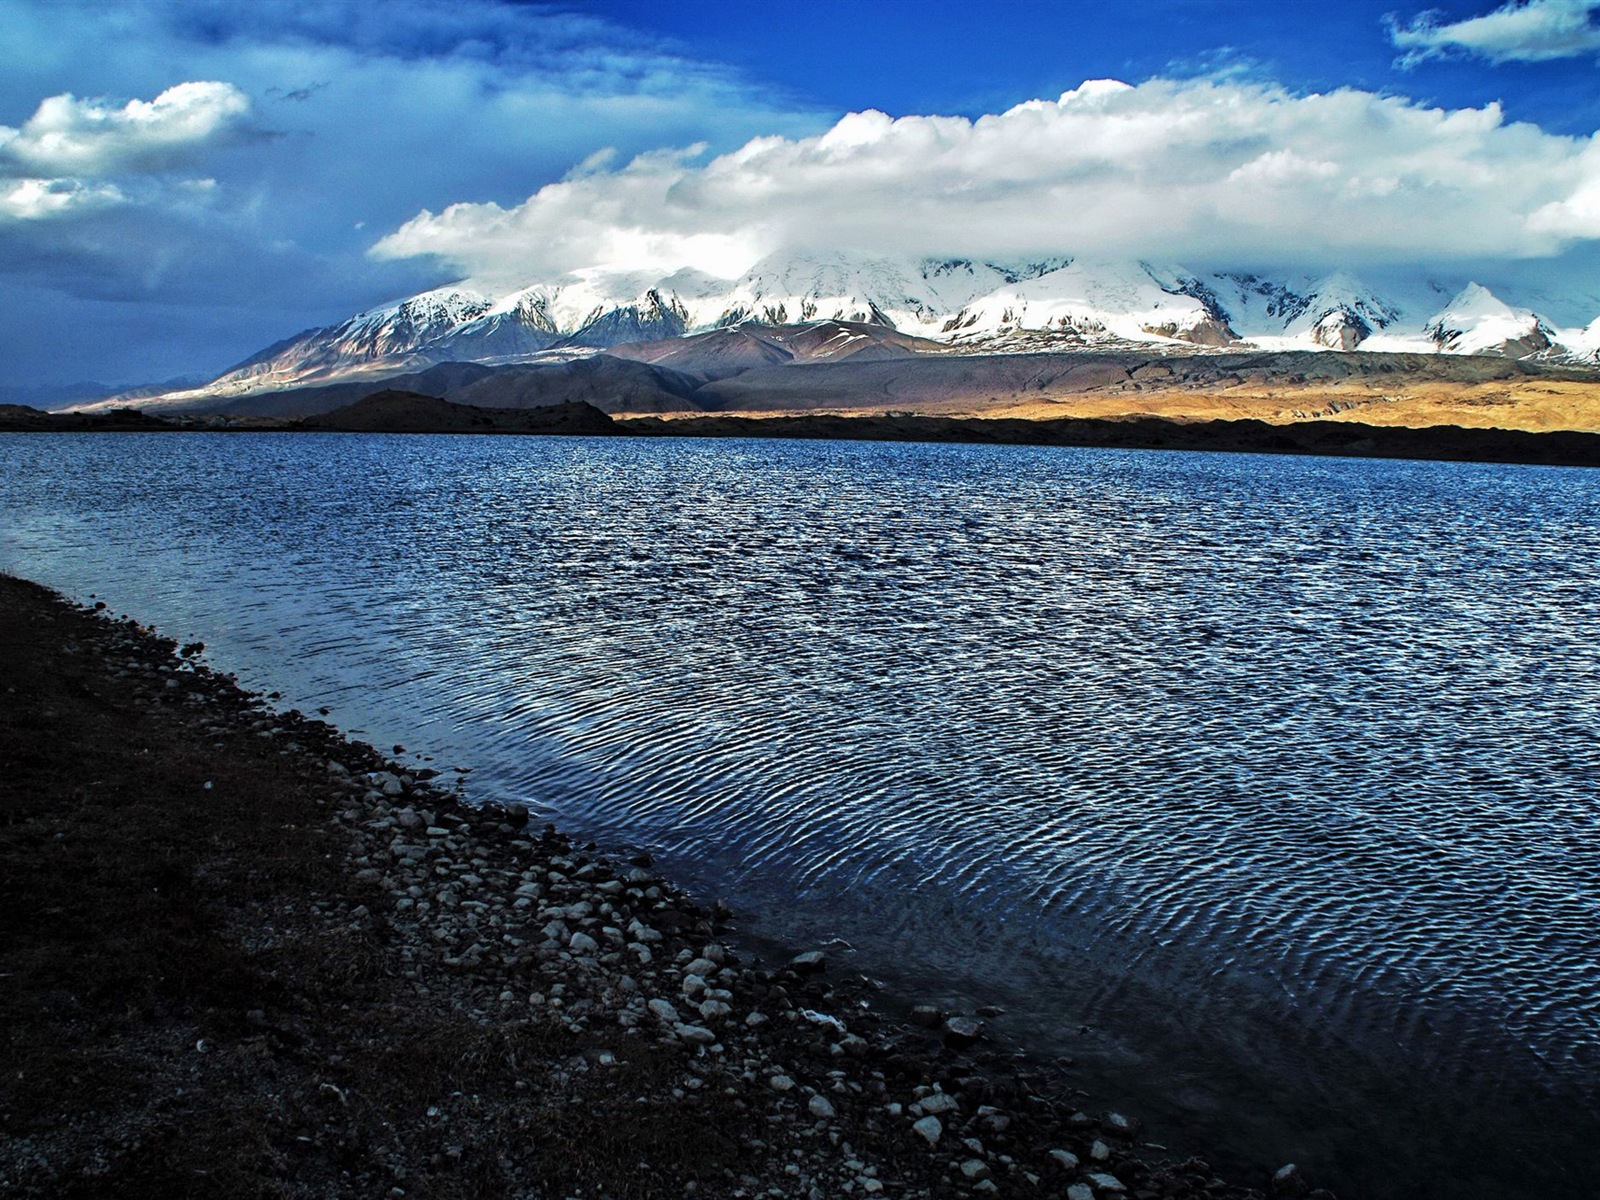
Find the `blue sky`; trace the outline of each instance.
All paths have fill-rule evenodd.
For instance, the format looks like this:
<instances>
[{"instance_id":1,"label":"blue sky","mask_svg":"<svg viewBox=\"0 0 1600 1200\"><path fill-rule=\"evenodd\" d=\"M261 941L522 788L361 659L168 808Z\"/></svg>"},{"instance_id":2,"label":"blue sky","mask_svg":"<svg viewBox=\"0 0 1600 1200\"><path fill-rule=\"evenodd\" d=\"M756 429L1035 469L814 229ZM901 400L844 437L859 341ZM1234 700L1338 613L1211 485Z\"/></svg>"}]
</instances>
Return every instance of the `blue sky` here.
<instances>
[{"instance_id":1,"label":"blue sky","mask_svg":"<svg viewBox=\"0 0 1600 1200\"><path fill-rule=\"evenodd\" d=\"M390 0L389 4L6 1L0 58L0 385L92 379L121 383L216 371L278 337L459 277L501 287L599 261L732 272L784 241L829 242L902 253L1139 255L1203 265L1286 262L1353 267L1445 263L1467 272L1529 265L1592 276L1600 239L1600 14L1584 0L1408 7L1151 0L1141 3L809 3L803 6ZM1115 92L1080 87L1101 78L1136 86Z\"/></svg>"},{"instance_id":2,"label":"blue sky","mask_svg":"<svg viewBox=\"0 0 1600 1200\"><path fill-rule=\"evenodd\" d=\"M1405 67L1389 33L1389 17L1403 25L1429 10L1442 25L1494 11L1494 4L1411 5L1353 0L1338 4L1150 0L1122 5L1075 2L977 5L939 0L891 0L874 4L819 0L782 17L766 6L617 0L568 6L672 39L686 51L732 65L804 102L835 112L873 106L894 114L996 112L1025 98L1055 96L1088 78L1111 77L1135 83L1154 76L1245 72L1306 91L1348 87L1395 91L1435 104L1462 108L1502 99L1512 119L1531 120L1554 132L1590 134L1600 125L1600 83L1595 54L1496 67L1482 57L1455 52Z\"/></svg>"}]
</instances>

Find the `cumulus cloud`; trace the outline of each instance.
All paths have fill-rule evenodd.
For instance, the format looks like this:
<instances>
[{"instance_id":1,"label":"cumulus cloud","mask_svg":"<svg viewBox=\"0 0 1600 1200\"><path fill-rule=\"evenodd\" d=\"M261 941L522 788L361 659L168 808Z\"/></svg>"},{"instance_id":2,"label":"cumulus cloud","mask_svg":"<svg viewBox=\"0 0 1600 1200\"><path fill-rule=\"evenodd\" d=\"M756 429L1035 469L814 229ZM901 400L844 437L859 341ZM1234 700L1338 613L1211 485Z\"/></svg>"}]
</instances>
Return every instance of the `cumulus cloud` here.
<instances>
[{"instance_id":1,"label":"cumulus cloud","mask_svg":"<svg viewBox=\"0 0 1600 1200\"><path fill-rule=\"evenodd\" d=\"M22 178L6 182L0 180L0 219L35 220L117 204L124 200L124 194L113 184L99 184L67 179Z\"/></svg>"},{"instance_id":2,"label":"cumulus cloud","mask_svg":"<svg viewBox=\"0 0 1600 1200\"><path fill-rule=\"evenodd\" d=\"M170 87L151 100L81 99L69 93L46 98L19 128L0 126L0 272L15 262L51 258L62 264L62 247L76 245L83 260L98 275L127 257L120 248L132 244L157 253L155 244L138 238L107 236L103 217L122 208L158 208L170 218L205 207L215 197L216 180L182 173L215 147L249 134L250 99L238 88L223 82L189 82ZM96 218L94 228L63 234L47 227L84 222ZM43 237L36 246L25 243Z\"/></svg>"},{"instance_id":3,"label":"cumulus cloud","mask_svg":"<svg viewBox=\"0 0 1600 1200\"><path fill-rule=\"evenodd\" d=\"M18 130L0 125L0 159L42 177L77 178L171 170L243 131L252 106L249 98L239 88L224 82L187 82L169 88L150 101L132 99L119 106L106 100L80 99L69 93L48 97Z\"/></svg>"},{"instance_id":4,"label":"cumulus cloud","mask_svg":"<svg viewBox=\"0 0 1600 1200\"><path fill-rule=\"evenodd\" d=\"M1390 31L1394 45L1405 52L1398 61L1403 67L1455 52L1478 55L1494 63L1545 61L1600 54L1600 26L1594 25L1591 15L1600 9L1600 0L1528 0L1506 4L1483 16L1440 24L1437 12L1423 13L1405 26L1391 20Z\"/></svg>"},{"instance_id":5,"label":"cumulus cloud","mask_svg":"<svg viewBox=\"0 0 1600 1200\"><path fill-rule=\"evenodd\" d=\"M793 244L1004 259L1053 253L1158 258L1192 263L1346 263L1532 256L1554 253L1588 233L1581 199L1600 176L1592 143L1505 121L1499 106L1449 111L1355 89L1301 97L1268 84L1158 80L1136 86L1093 80L1053 101L1034 101L979 119L855 112L816 137L760 137L722 156L654 151L612 169L593 164L512 206L465 202L418 214L373 246L378 257L434 256L485 286L508 286L586 266L610 264L736 272L764 252ZM1568 221L1556 209L1578 204Z\"/></svg>"}]
</instances>

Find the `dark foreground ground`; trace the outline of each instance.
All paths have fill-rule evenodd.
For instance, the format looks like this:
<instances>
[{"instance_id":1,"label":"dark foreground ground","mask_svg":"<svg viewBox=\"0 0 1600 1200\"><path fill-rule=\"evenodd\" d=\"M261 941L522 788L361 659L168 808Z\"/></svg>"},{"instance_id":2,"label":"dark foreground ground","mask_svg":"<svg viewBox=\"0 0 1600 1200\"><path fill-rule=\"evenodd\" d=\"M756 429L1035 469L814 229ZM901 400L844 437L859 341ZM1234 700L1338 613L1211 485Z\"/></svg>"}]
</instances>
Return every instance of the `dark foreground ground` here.
<instances>
[{"instance_id":1,"label":"dark foreground ground","mask_svg":"<svg viewBox=\"0 0 1600 1200\"><path fill-rule=\"evenodd\" d=\"M1078 1200L1307 1195L1307 1184L1288 1168L1255 1191L1220 1181L1201 1160L1162 1165L1164 1150L1140 1140L1135 1120L1093 1109L1064 1064L1038 1064L990 1041L978 1016L913 1009L904 1025L881 1014L895 1006L862 977L843 977L814 952L772 968L738 953L725 909L697 905L658 877L645 858L624 862L527 824L517 809L470 808L321 722L274 711L198 663L198 652L0 575L0 1194L9 1197L662 1197L1010 1196Z\"/></svg>"}]
</instances>

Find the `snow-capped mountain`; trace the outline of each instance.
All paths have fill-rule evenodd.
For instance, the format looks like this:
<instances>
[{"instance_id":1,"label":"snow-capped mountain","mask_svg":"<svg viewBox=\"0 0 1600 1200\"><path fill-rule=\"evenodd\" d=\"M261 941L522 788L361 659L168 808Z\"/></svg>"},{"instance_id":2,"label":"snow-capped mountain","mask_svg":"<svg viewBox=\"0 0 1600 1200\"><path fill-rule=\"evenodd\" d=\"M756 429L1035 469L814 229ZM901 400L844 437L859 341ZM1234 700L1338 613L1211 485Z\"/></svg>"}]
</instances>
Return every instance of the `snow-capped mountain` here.
<instances>
[{"instance_id":1,"label":"snow-capped mountain","mask_svg":"<svg viewBox=\"0 0 1600 1200\"><path fill-rule=\"evenodd\" d=\"M751 320L765 324L795 324L827 320L886 325L919 336L936 336L953 314L978 297L1046 270L1055 263L1013 268L962 260L897 261L892 259L856 257L840 254L800 253L767 256L731 286L721 314L710 324L725 325Z\"/></svg>"},{"instance_id":2,"label":"snow-capped mountain","mask_svg":"<svg viewBox=\"0 0 1600 1200\"><path fill-rule=\"evenodd\" d=\"M1600 317L1598 317L1575 335L1570 335L1564 340L1574 360L1578 362L1600 365Z\"/></svg>"},{"instance_id":3,"label":"snow-capped mountain","mask_svg":"<svg viewBox=\"0 0 1600 1200\"><path fill-rule=\"evenodd\" d=\"M1510 307L1477 283L1470 283L1428 322L1426 331L1442 350L1466 354L1494 353L1514 357L1524 357L1550 350L1559 335L1531 310Z\"/></svg>"},{"instance_id":4,"label":"snow-capped mountain","mask_svg":"<svg viewBox=\"0 0 1600 1200\"><path fill-rule=\"evenodd\" d=\"M483 315L492 306L488 297L453 286L422 293L384 308L361 313L335 326L309 331L274 344L206 386L211 390L222 384L233 391L280 387L320 376L333 376L376 363L401 363L420 348L448 336L453 331Z\"/></svg>"},{"instance_id":5,"label":"snow-capped mountain","mask_svg":"<svg viewBox=\"0 0 1600 1200\"><path fill-rule=\"evenodd\" d=\"M1091 263L1075 259L1046 272L1012 281L970 302L942 326L941 331L963 345L978 343L994 335L1026 331L1065 333L1090 341L1112 338L1133 342L1168 339L1200 346L1223 346L1240 340L1229 326L1228 316L1203 289L1187 288L1179 273L1161 271L1145 263Z\"/></svg>"},{"instance_id":6,"label":"snow-capped mountain","mask_svg":"<svg viewBox=\"0 0 1600 1200\"><path fill-rule=\"evenodd\" d=\"M1312 347L1346 351L1356 349L1372 337L1401 325L1405 308L1415 306L1416 297L1383 296L1348 273L1338 272L1316 279L1269 280L1253 274L1223 273L1193 284L1210 288L1217 304L1252 341L1266 348L1302 349ZM1425 298L1419 308L1429 306Z\"/></svg>"},{"instance_id":7,"label":"snow-capped mountain","mask_svg":"<svg viewBox=\"0 0 1600 1200\"><path fill-rule=\"evenodd\" d=\"M1600 355L1600 317L1587 327L1560 328L1531 309L1513 307L1476 283L1444 285L1420 274L1381 279L1379 287L1343 272L1317 277L1276 273L1194 272L1172 265L1061 257L1026 263L983 262L959 258L899 259L798 250L769 256L732 281L687 268L665 275L595 266L494 298L460 286L437 289L280 342L234 368L203 389L210 393L240 393L374 375L447 361L514 362L536 355L573 354L755 322L766 326L838 321L884 326L970 354L1050 348L1143 347L1162 353L1193 353L1230 346L1280 350L1373 350L1529 356L1565 361L1595 361Z\"/></svg>"}]
</instances>

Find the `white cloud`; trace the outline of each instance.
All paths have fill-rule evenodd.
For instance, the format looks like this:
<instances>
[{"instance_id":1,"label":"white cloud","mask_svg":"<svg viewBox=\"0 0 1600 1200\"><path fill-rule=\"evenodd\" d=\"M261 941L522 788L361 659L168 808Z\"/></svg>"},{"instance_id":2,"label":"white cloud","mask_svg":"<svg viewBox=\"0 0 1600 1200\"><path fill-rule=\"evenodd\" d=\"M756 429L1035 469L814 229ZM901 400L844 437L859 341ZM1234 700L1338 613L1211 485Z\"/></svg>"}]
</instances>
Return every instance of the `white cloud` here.
<instances>
[{"instance_id":1,"label":"white cloud","mask_svg":"<svg viewBox=\"0 0 1600 1200\"><path fill-rule=\"evenodd\" d=\"M124 205L157 205L176 211L209 201L218 186L213 178L185 178L172 173L215 146L246 133L251 104L244 92L227 83L187 82L167 89L149 101L134 99L121 104L63 94L46 98L20 128L0 126L0 222L23 228L37 223L96 214Z\"/></svg>"},{"instance_id":2,"label":"white cloud","mask_svg":"<svg viewBox=\"0 0 1600 1200\"><path fill-rule=\"evenodd\" d=\"M240 132L251 110L251 100L237 87L223 82L186 82L167 89L150 101L132 99L119 106L105 100L81 99L69 94L48 97L19 129L0 126L0 157L34 174L56 178L80 178L165 170Z\"/></svg>"},{"instance_id":3,"label":"white cloud","mask_svg":"<svg viewBox=\"0 0 1600 1200\"><path fill-rule=\"evenodd\" d=\"M1585 156L1584 181L1566 197L1543 206L1530 216L1530 226L1537 231L1556 237L1577 241L1588 241L1600 247L1600 134L1589 141Z\"/></svg>"},{"instance_id":4,"label":"white cloud","mask_svg":"<svg viewBox=\"0 0 1600 1200\"><path fill-rule=\"evenodd\" d=\"M113 184L91 184L73 180L56 180L33 178L23 178L7 182L0 182L0 218L23 221L42 219L118 203L124 199L122 192Z\"/></svg>"},{"instance_id":5,"label":"white cloud","mask_svg":"<svg viewBox=\"0 0 1600 1200\"><path fill-rule=\"evenodd\" d=\"M1583 225L1532 216L1586 195L1600 175L1589 141L1547 134L1533 125L1506 123L1498 106L1450 111L1353 89L1300 97L1266 84L1156 80L1138 86L1092 81L1052 102L1034 101L980 119L854 113L817 137L763 137L709 160L691 153L650 152L610 171L594 165L539 190L518 206L464 203L415 216L372 248L378 258L434 255L485 286L513 285L585 266L613 263L668 269L686 265L725 274L782 245L809 244L867 251L1005 258L1060 253L1163 258L1193 263L1357 263L1545 255L1592 234Z\"/></svg>"},{"instance_id":6,"label":"white cloud","mask_svg":"<svg viewBox=\"0 0 1600 1200\"><path fill-rule=\"evenodd\" d=\"M1475 54L1495 63L1544 61L1600 54L1600 27L1591 22L1591 14L1600 9L1600 0L1530 0L1508 3L1483 16L1442 24L1434 13L1424 13L1405 26L1391 20L1391 37L1396 47L1406 51L1398 63L1404 67L1452 52Z\"/></svg>"}]
</instances>

